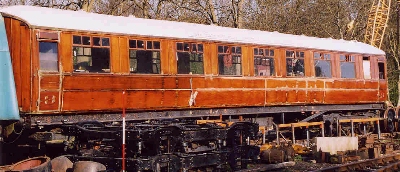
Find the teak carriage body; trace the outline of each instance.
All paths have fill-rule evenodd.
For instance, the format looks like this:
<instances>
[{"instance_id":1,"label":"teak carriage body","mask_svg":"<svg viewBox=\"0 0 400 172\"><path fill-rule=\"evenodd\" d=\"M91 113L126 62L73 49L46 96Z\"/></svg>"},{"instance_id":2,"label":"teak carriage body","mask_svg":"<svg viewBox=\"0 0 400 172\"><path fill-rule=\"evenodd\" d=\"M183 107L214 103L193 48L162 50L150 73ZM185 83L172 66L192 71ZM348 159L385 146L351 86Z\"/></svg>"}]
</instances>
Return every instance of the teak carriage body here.
<instances>
[{"instance_id":1,"label":"teak carriage body","mask_svg":"<svg viewBox=\"0 0 400 172\"><path fill-rule=\"evenodd\" d=\"M17 136L22 140L31 138L39 143L60 140L57 134L77 137L78 142L62 139L63 143L76 144L80 151L92 150L103 152L104 157L90 154L76 159L105 161L115 165L120 155L115 153L121 149L114 145L120 140L121 134L116 128L120 125L122 109L126 109L128 125L128 156L137 157L126 160L133 163L131 170L156 170L160 167L150 163L162 161L167 155L178 170L210 166L219 166L221 161L229 161L233 167L237 160L228 158L238 156L242 159L247 159L258 153L246 138L255 138L261 126L265 138L270 131L279 140L279 128L292 127L292 138L295 143L294 127L306 126L319 126L322 134L333 134L332 124L343 118L365 121L382 117L394 119L398 114L388 106L388 93L385 52L361 42L310 37L269 32L176 22L113 16L74 11L25 6L15 6L0 9L5 28L0 28L0 43L8 41L8 47L0 45L0 61L8 67L0 69L5 74L0 77L8 78L7 83L0 86L0 90L6 90L10 99L0 99L5 106L0 109L0 120L7 131L2 134L4 138L12 138L12 131L16 130L10 119L19 120L25 129L26 137ZM235 149L248 152L247 156L237 153ZM165 119L180 121L164 124ZM236 123L219 124L227 119ZM97 142L110 147L98 147ZM208 121L198 120L205 118L215 119ZM147 120L160 120L149 124ZM216 121L219 125L208 125ZM106 140L114 140L111 144Z\"/></svg>"},{"instance_id":2,"label":"teak carriage body","mask_svg":"<svg viewBox=\"0 0 400 172\"><path fill-rule=\"evenodd\" d=\"M204 108L237 107L256 107L290 105L356 104L375 103L384 103L387 99L387 78L378 74L386 75L384 67L380 69L378 63L385 63L384 53L361 43L342 41L344 46L351 44L359 44L358 50L350 47L331 47L337 50L302 47L308 43L300 41L311 41L299 35L287 40L287 35L271 34L271 39L283 39L294 42L283 45L270 45L257 42L241 43L235 39L223 41L218 41L218 32L215 33L215 40L200 37L189 39L185 37L170 37L162 27L156 28L157 35L111 33L102 28L95 30L77 30L47 26L35 25L37 21L30 21L23 17L31 15L36 18L45 17L46 12L33 11L33 14L26 13L25 15L10 8L3 11L4 18L11 55L17 93L18 104L21 112L29 114L57 114L75 112L105 111L110 112L120 112L123 107L122 98L122 92L126 91L127 95L125 108L136 111L151 110L195 109ZM107 38L108 44L104 46L108 54L103 58L109 58L108 72L81 72L74 68L73 36L80 36L92 38ZM157 41L159 57L159 72L155 74L130 73L130 40ZM179 74L177 62L177 43L202 43L202 54L203 74ZM221 74L218 56L218 46L241 47L240 62L237 73L230 75ZM273 50L274 71L268 76L255 76L255 48ZM57 56L55 70L51 71L40 69L40 44L46 42L55 43ZM287 51L301 52L304 67L302 76L288 76ZM316 77L314 53L330 54L330 77ZM341 55L353 57L354 78L341 78ZM236 35L246 34L246 30L222 28L221 33L234 31ZM168 26L181 31L184 24L173 23ZM64 20L43 18L45 24L50 24L54 20ZM316 38L312 38L322 43L331 41L336 42L340 41L327 39L322 41ZM367 58L369 66L365 69L363 65L363 59ZM81 47L88 47L93 49L98 46L90 43ZM364 78L364 72L370 72L368 78ZM214 26L210 26L209 30L203 32L211 32ZM358 51L363 48L371 49L366 51ZM159 21L161 26L166 21ZM45 11L51 11L51 9L41 9ZM111 27L125 27L116 25ZM71 22L67 19L65 23Z\"/></svg>"}]
</instances>

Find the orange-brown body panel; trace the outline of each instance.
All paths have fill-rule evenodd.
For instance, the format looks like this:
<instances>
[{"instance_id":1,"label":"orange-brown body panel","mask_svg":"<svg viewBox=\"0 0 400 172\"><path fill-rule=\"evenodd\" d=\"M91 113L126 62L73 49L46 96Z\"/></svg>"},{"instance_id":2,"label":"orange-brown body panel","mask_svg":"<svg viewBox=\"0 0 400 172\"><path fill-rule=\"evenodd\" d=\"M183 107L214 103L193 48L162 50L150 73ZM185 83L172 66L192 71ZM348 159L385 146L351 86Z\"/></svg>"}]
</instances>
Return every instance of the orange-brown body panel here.
<instances>
[{"instance_id":1,"label":"orange-brown body panel","mask_svg":"<svg viewBox=\"0 0 400 172\"><path fill-rule=\"evenodd\" d=\"M176 43L183 40L168 39L144 38L150 40L157 39L161 44L161 74L129 74L129 49L128 41L133 36L121 35L104 35L110 38L110 61L111 73L102 74L86 73L74 73L72 63L72 38L74 32L61 30L58 42L59 51L60 72L54 73L48 73L39 71L38 39L35 34L40 30L30 29L14 19L5 18L7 32L13 64L19 105L24 112L31 113L57 113L97 111L111 111L120 112L122 108L122 92L126 90L126 109L131 110L155 110L201 108L240 107L322 104L343 104L376 103L387 101L387 80L378 80L377 57L371 56L371 72L372 79L363 80L362 55L356 55L356 79L340 79L340 68L339 53L329 52L332 56L332 78L315 78L313 50L303 49L297 49L305 52L305 77L286 77L286 50L294 50L290 48L278 47L268 47L274 50L275 76L269 77L254 77L254 47L261 47L256 45L240 45L242 49L241 66L242 76L219 76L218 61L218 45L237 45L228 43L202 42L204 46L204 75L187 75L177 74L176 49ZM85 35L103 35L99 33L78 33Z\"/></svg>"}]
</instances>

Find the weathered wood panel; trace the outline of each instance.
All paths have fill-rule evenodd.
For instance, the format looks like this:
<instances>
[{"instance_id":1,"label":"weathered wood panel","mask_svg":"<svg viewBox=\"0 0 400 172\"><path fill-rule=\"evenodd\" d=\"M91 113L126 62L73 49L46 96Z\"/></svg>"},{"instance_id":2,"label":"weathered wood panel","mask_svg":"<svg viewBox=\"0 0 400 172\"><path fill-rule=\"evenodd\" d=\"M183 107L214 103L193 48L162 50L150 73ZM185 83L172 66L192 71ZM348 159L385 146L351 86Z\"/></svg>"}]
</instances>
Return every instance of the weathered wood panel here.
<instances>
[{"instance_id":1,"label":"weathered wood panel","mask_svg":"<svg viewBox=\"0 0 400 172\"><path fill-rule=\"evenodd\" d=\"M11 30L12 26L11 21L13 19L6 17L4 19L4 23L5 25L7 38L10 51L11 54L12 52L12 40L11 42L12 38L11 40L12 36L12 28Z\"/></svg>"},{"instance_id":2,"label":"weathered wood panel","mask_svg":"<svg viewBox=\"0 0 400 172\"><path fill-rule=\"evenodd\" d=\"M67 111L72 110L109 110L122 108L122 106L118 103L123 90L128 90L127 108L140 110L149 109L155 110L180 108L223 107L248 106L262 106L316 103L327 103L329 104L342 103L377 102L378 87L366 89L363 81L354 80L352 85L350 80L342 81L326 81L311 79L291 79L287 80L281 79L266 78L226 77L203 77L199 76L195 77L185 76L136 76L138 75L124 76L76 75L75 76L65 76L64 81L64 89L63 110ZM197 96L193 99L194 103L190 106L189 103L191 95L197 92ZM330 86L325 90L324 85ZM371 82L369 87L375 85Z\"/></svg>"},{"instance_id":3,"label":"weathered wood panel","mask_svg":"<svg viewBox=\"0 0 400 172\"><path fill-rule=\"evenodd\" d=\"M169 41L165 40L162 40L161 43L161 50L162 48L160 60L161 62L161 74L169 74L170 65L169 60L169 52L168 54Z\"/></svg>"},{"instance_id":4,"label":"weathered wood panel","mask_svg":"<svg viewBox=\"0 0 400 172\"><path fill-rule=\"evenodd\" d=\"M217 45L215 44L209 44L208 48L210 49L208 49L210 56L211 65L212 73L210 74L214 75L218 75L219 74L218 63L218 54Z\"/></svg>"},{"instance_id":5,"label":"weathered wood panel","mask_svg":"<svg viewBox=\"0 0 400 172\"><path fill-rule=\"evenodd\" d=\"M250 61L252 58L250 57L254 57L252 55L253 49L251 47L247 46L242 46L242 55L241 59L242 65L241 63L242 67L242 75L245 76L250 76Z\"/></svg>"},{"instance_id":6,"label":"weathered wood panel","mask_svg":"<svg viewBox=\"0 0 400 172\"><path fill-rule=\"evenodd\" d=\"M22 104L19 105L22 106L22 111L27 112L31 111L30 110L31 104L31 55L31 48L30 37L31 37L30 33L31 33L29 28L28 27L24 25L25 26L21 26L21 78L21 84L22 84L20 92L21 92Z\"/></svg>"},{"instance_id":7,"label":"weathered wood panel","mask_svg":"<svg viewBox=\"0 0 400 172\"><path fill-rule=\"evenodd\" d=\"M58 111L59 103L59 92L57 91L42 91L41 93L40 91L39 109L41 111Z\"/></svg>"},{"instance_id":8,"label":"weathered wood panel","mask_svg":"<svg viewBox=\"0 0 400 172\"><path fill-rule=\"evenodd\" d=\"M122 73L126 73L126 74L130 73L129 55L128 44L128 39L125 37L119 37L119 58L120 56L119 63L120 61L119 66L121 74Z\"/></svg>"},{"instance_id":9,"label":"weathered wood panel","mask_svg":"<svg viewBox=\"0 0 400 172\"><path fill-rule=\"evenodd\" d=\"M72 73L73 71L73 63L72 44L72 35L73 34L64 32L60 34L59 53L59 57L62 67L63 68L59 70L62 70L63 72Z\"/></svg>"},{"instance_id":10,"label":"weathered wood panel","mask_svg":"<svg viewBox=\"0 0 400 172\"><path fill-rule=\"evenodd\" d=\"M248 57L247 55L249 70L249 76L253 76L255 75L254 60L254 48L250 47L248 48L250 48L248 54L247 52Z\"/></svg>"},{"instance_id":11,"label":"weathered wood panel","mask_svg":"<svg viewBox=\"0 0 400 172\"><path fill-rule=\"evenodd\" d=\"M178 73L177 67L176 46L175 42L169 41L168 43L168 47L163 51L166 51L166 55L168 56L169 70L169 74L171 74L173 75ZM203 60L204 62L204 59Z\"/></svg>"},{"instance_id":12,"label":"weathered wood panel","mask_svg":"<svg viewBox=\"0 0 400 172\"><path fill-rule=\"evenodd\" d=\"M58 75L42 75L40 81L40 88L42 91L45 90L58 90L60 86L60 76Z\"/></svg>"},{"instance_id":13,"label":"weathered wood panel","mask_svg":"<svg viewBox=\"0 0 400 172\"><path fill-rule=\"evenodd\" d=\"M314 62L313 57L313 52L309 50L308 50L304 52L305 54L304 60L305 72L305 76L308 77L315 76L312 73L313 70L314 72L313 60Z\"/></svg>"},{"instance_id":14,"label":"weathered wood panel","mask_svg":"<svg viewBox=\"0 0 400 172\"><path fill-rule=\"evenodd\" d=\"M39 85L39 71L38 73L39 67L39 55L38 42L35 35L37 34L37 31L33 30L32 29L31 39L32 47L31 52L32 50L31 61L31 69L32 89L32 97L31 110L35 112L39 110L38 108L39 102L39 92L40 94Z\"/></svg>"},{"instance_id":15,"label":"weathered wood panel","mask_svg":"<svg viewBox=\"0 0 400 172\"><path fill-rule=\"evenodd\" d=\"M120 52L121 52L119 48L120 47L119 42L119 37L115 36L111 37L111 45L110 49L111 53L110 60L110 64L111 72L114 73L121 73L121 63L120 59L123 58L129 58L129 56L124 57L120 57Z\"/></svg>"},{"instance_id":16,"label":"weathered wood panel","mask_svg":"<svg viewBox=\"0 0 400 172\"><path fill-rule=\"evenodd\" d=\"M385 80L381 80L380 82L379 80L379 101L386 101L388 98L388 93L387 82Z\"/></svg>"},{"instance_id":17,"label":"weathered wood panel","mask_svg":"<svg viewBox=\"0 0 400 172\"><path fill-rule=\"evenodd\" d=\"M359 89L361 90L327 90L325 94L325 103L332 103L336 104L345 103L353 104L367 102L376 102L377 100L377 93L379 93L375 90L365 90Z\"/></svg>"},{"instance_id":18,"label":"weathered wood panel","mask_svg":"<svg viewBox=\"0 0 400 172\"><path fill-rule=\"evenodd\" d=\"M320 90L314 90L312 91L308 91L307 94L307 102L312 103L317 103L315 104L324 103L324 95L325 95L324 91Z\"/></svg>"},{"instance_id":19,"label":"weathered wood panel","mask_svg":"<svg viewBox=\"0 0 400 172\"><path fill-rule=\"evenodd\" d=\"M332 74L333 78L341 78L340 63L339 59L340 55L341 54L333 53L332 56L333 60L332 58L332 72L333 70Z\"/></svg>"},{"instance_id":20,"label":"weathered wood panel","mask_svg":"<svg viewBox=\"0 0 400 172\"><path fill-rule=\"evenodd\" d=\"M208 43L204 43L203 46L203 56L204 70L204 74L207 75L211 75L213 72L212 65L213 67L212 63L211 54L212 54L211 52L212 50L211 45L213 44Z\"/></svg>"},{"instance_id":21,"label":"weathered wood panel","mask_svg":"<svg viewBox=\"0 0 400 172\"><path fill-rule=\"evenodd\" d=\"M12 32L11 33L11 37L10 41L12 42L11 50L12 54L12 64L14 71L14 79L16 88L17 92L17 96L18 104L22 104L22 84L21 65L21 26L20 28L21 23L17 20L13 19L11 21L11 28Z\"/></svg>"}]
</instances>

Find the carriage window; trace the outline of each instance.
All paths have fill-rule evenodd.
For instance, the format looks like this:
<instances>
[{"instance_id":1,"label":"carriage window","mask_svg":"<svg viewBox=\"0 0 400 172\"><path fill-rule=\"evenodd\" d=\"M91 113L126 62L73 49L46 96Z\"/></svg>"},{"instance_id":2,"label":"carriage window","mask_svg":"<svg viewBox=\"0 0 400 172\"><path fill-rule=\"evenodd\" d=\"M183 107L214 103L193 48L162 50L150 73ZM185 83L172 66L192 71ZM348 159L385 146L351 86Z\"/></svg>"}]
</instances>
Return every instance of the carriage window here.
<instances>
[{"instance_id":1,"label":"carriage window","mask_svg":"<svg viewBox=\"0 0 400 172\"><path fill-rule=\"evenodd\" d=\"M340 60L341 74L341 78L354 78L356 77L355 72L355 56L347 55L340 55Z\"/></svg>"},{"instance_id":2,"label":"carriage window","mask_svg":"<svg viewBox=\"0 0 400 172\"><path fill-rule=\"evenodd\" d=\"M57 72L58 70L58 44L55 42L39 42L39 52L40 66L40 70L42 71Z\"/></svg>"},{"instance_id":3,"label":"carriage window","mask_svg":"<svg viewBox=\"0 0 400 172\"><path fill-rule=\"evenodd\" d=\"M129 40L129 50L130 68L130 72L132 73L153 74L159 74L161 73L160 66L161 68L160 53L160 42L158 41L133 40Z\"/></svg>"},{"instance_id":4,"label":"carriage window","mask_svg":"<svg viewBox=\"0 0 400 172\"><path fill-rule=\"evenodd\" d=\"M314 63L315 73L315 77L321 77L330 78L332 77L331 70L331 54L328 54L316 52L314 54Z\"/></svg>"},{"instance_id":5,"label":"carriage window","mask_svg":"<svg viewBox=\"0 0 400 172\"><path fill-rule=\"evenodd\" d=\"M384 62L378 62L379 77L379 79L386 79L385 72L385 66Z\"/></svg>"},{"instance_id":6,"label":"carriage window","mask_svg":"<svg viewBox=\"0 0 400 172\"><path fill-rule=\"evenodd\" d=\"M98 73L106 73L110 72L110 55L109 38L103 37L97 37L81 36L73 35L73 64L74 72Z\"/></svg>"},{"instance_id":7,"label":"carriage window","mask_svg":"<svg viewBox=\"0 0 400 172\"><path fill-rule=\"evenodd\" d=\"M218 46L218 60L219 74L222 75L241 75L241 47L239 46Z\"/></svg>"},{"instance_id":8,"label":"carriage window","mask_svg":"<svg viewBox=\"0 0 400 172\"><path fill-rule=\"evenodd\" d=\"M254 48L254 62L255 76L273 76L275 75L274 68L274 50L270 49Z\"/></svg>"},{"instance_id":9,"label":"carriage window","mask_svg":"<svg viewBox=\"0 0 400 172\"><path fill-rule=\"evenodd\" d=\"M293 76L300 77L304 76L305 71L304 70L304 52L300 51L286 51L286 64L287 76Z\"/></svg>"},{"instance_id":10,"label":"carriage window","mask_svg":"<svg viewBox=\"0 0 400 172\"><path fill-rule=\"evenodd\" d=\"M368 57L363 57L363 67L364 79L371 79L371 69L370 58Z\"/></svg>"},{"instance_id":11,"label":"carriage window","mask_svg":"<svg viewBox=\"0 0 400 172\"><path fill-rule=\"evenodd\" d=\"M203 53L203 44L191 43L177 43L177 60L178 74L204 74Z\"/></svg>"}]
</instances>

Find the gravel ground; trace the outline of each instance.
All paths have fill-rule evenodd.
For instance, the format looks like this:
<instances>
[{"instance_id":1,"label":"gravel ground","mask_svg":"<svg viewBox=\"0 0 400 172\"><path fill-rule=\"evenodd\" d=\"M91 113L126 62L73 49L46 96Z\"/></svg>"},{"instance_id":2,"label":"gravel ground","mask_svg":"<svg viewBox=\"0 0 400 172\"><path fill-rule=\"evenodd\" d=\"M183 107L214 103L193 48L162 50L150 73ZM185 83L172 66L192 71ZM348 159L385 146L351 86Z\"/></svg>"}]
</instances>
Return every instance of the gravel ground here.
<instances>
[{"instance_id":1,"label":"gravel ground","mask_svg":"<svg viewBox=\"0 0 400 172\"><path fill-rule=\"evenodd\" d=\"M301 161L297 161L295 165L291 167L286 167L282 169L271 170L275 172L281 171L279 172L305 172L322 169L322 168L326 168L336 166L340 164L336 164L320 163L314 163Z\"/></svg>"}]
</instances>

